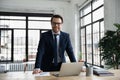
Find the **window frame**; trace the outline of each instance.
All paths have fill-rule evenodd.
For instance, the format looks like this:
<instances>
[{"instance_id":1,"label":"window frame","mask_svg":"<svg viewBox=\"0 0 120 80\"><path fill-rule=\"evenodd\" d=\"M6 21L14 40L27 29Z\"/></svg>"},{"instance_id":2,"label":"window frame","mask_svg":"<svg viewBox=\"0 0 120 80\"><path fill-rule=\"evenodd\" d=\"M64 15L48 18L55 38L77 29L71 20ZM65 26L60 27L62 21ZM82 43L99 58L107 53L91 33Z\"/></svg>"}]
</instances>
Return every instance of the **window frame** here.
<instances>
[{"instance_id":1,"label":"window frame","mask_svg":"<svg viewBox=\"0 0 120 80\"><path fill-rule=\"evenodd\" d=\"M92 1L79 10L79 12L80 18L79 16L80 22L80 49L82 56L83 60L90 64L98 66L102 66L102 62L101 57L99 54L100 58L99 61L100 63L99 64L95 64L94 54L93 50L94 52L93 46L94 44L93 41L94 43L93 34L94 36L93 31L93 24L97 23L98 21L99 25L99 29L101 28L101 24L99 23L104 22L104 17L99 19L95 21L93 21L93 16L94 18L93 12L97 11L98 10L103 7L104 9L104 3L97 7L98 8L93 9L93 4L95 0L92 0ZM87 35L87 29L86 31L87 26L90 26L91 24L91 55L92 59L90 63L90 61L88 61L87 48L87 37L86 39ZM90 15L91 13L91 23L85 24L83 23L82 25L81 19L85 18L86 16ZM91 9L92 10L84 15L84 13L82 13L82 10L83 12L87 5L88 6L89 6L90 4ZM85 40L84 45L83 45L81 41L83 41L82 39L83 39L81 35L83 34L81 33L83 29L85 30L84 34L84 42ZM98 33L99 33L99 41L101 38L101 32L100 29ZM81 50L84 49L84 51ZM83 46L85 47L82 47Z\"/></svg>"},{"instance_id":2,"label":"window frame","mask_svg":"<svg viewBox=\"0 0 120 80\"><path fill-rule=\"evenodd\" d=\"M25 17L25 19L4 19L0 18L0 20L7 20L20 21L25 21L25 25L26 23L25 28L3 28L6 29L12 29L14 33L15 30L25 30L25 53L26 57L25 57L27 62L28 61L29 61L28 47L28 42L29 40L28 37L29 39L28 34L29 36L28 31L31 30L39 30L39 34L43 33L42 32L42 31L46 31L51 29L40 29L28 28L29 24L28 26L28 21L31 21L27 18L30 17L51 17L54 15L50 13L26 13L12 12L1 12L0 10L0 16L14 16ZM14 58L14 34L13 32L12 38L13 38L11 42L12 42L13 48L12 46L11 58L10 62L22 62L20 61L15 61ZM40 21L44 21L46 20L42 20ZM9 61L5 61L3 62L7 62ZM37 21L39 20L34 20ZM1 27L0 29L2 29Z\"/></svg>"}]
</instances>

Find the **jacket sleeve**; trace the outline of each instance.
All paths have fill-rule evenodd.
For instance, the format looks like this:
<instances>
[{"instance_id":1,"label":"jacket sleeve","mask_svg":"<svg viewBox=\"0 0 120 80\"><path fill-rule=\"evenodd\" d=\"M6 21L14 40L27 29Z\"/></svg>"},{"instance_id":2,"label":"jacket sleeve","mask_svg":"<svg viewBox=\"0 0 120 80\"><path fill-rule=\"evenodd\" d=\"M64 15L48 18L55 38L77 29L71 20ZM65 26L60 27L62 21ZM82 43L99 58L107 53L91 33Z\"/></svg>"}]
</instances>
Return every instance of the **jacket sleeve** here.
<instances>
[{"instance_id":1,"label":"jacket sleeve","mask_svg":"<svg viewBox=\"0 0 120 80\"><path fill-rule=\"evenodd\" d=\"M41 63L44 52L44 45L45 47L44 38L42 34L38 45L37 53L36 57L35 68L41 68Z\"/></svg>"},{"instance_id":2,"label":"jacket sleeve","mask_svg":"<svg viewBox=\"0 0 120 80\"><path fill-rule=\"evenodd\" d=\"M71 62L76 62L76 60L73 50L72 46L69 35L68 33L67 38L67 42L66 51L69 57Z\"/></svg>"}]
</instances>

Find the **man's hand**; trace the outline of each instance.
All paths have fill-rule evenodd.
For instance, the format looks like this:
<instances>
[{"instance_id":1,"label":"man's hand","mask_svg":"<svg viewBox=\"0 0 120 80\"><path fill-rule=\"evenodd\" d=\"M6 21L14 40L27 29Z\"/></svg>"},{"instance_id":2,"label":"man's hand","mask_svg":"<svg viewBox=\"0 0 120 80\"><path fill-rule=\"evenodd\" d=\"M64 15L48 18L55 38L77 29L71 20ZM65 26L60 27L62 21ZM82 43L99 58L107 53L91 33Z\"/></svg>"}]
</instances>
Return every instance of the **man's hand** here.
<instances>
[{"instance_id":1,"label":"man's hand","mask_svg":"<svg viewBox=\"0 0 120 80\"><path fill-rule=\"evenodd\" d=\"M37 74L43 72L42 70L38 69L34 69L32 73L33 74Z\"/></svg>"}]
</instances>

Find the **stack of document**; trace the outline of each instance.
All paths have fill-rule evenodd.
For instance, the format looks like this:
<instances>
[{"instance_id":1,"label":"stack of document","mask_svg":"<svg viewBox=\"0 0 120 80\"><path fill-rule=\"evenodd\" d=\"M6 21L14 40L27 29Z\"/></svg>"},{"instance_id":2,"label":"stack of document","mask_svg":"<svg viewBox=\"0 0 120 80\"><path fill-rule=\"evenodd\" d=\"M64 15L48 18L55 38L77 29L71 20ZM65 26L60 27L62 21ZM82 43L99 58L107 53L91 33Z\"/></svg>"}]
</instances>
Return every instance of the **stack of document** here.
<instances>
[{"instance_id":1,"label":"stack of document","mask_svg":"<svg viewBox=\"0 0 120 80\"><path fill-rule=\"evenodd\" d=\"M98 68L94 69L93 68L93 72L95 75L102 76L113 76L115 74L113 73L112 73L107 70L99 68L97 69Z\"/></svg>"}]
</instances>

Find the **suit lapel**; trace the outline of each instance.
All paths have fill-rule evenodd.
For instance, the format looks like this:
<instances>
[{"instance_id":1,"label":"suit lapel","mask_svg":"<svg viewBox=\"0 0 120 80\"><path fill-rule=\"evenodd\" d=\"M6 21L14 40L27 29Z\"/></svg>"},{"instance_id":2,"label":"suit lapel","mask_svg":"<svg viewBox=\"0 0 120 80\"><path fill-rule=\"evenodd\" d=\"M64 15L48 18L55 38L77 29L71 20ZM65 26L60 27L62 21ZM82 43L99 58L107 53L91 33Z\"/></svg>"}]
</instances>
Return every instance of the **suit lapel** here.
<instances>
[{"instance_id":1,"label":"suit lapel","mask_svg":"<svg viewBox=\"0 0 120 80\"><path fill-rule=\"evenodd\" d=\"M53 46L54 41L52 33L52 31L50 31L50 35L48 39L50 40L50 44L52 45L53 48L54 44Z\"/></svg>"},{"instance_id":2,"label":"suit lapel","mask_svg":"<svg viewBox=\"0 0 120 80\"><path fill-rule=\"evenodd\" d=\"M61 32L60 35L60 44L64 43L66 37L65 36L63 32Z\"/></svg>"},{"instance_id":3,"label":"suit lapel","mask_svg":"<svg viewBox=\"0 0 120 80\"><path fill-rule=\"evenodd\" d=\"M63 36L61 31L59 43L59 47L61 47L61 45L63 42Z\"/></svg>"},{"instance_id":4,"label":"suit lapel","mask_svg":"<svg viewBox=\"0 0 120 80\"><path fill-rule=\"evenodd\" d=\"M64 43L64 36L62 32L61 31L60 35L59 48L59 49L60 54Z\"/></svg>"},{"instance_id":5,"label":"suit lapel","mask_svg":"<svg viewBox=\"0 0 120 80\"><path fill-rule=\"evenodd\" d=\"M52 32L53 31L49 30L46 35L46 40L49 45L51 45L52 49L54 45L53 44L54 40L53 37Z\"/></svg>"}]
</instances>

